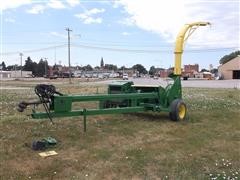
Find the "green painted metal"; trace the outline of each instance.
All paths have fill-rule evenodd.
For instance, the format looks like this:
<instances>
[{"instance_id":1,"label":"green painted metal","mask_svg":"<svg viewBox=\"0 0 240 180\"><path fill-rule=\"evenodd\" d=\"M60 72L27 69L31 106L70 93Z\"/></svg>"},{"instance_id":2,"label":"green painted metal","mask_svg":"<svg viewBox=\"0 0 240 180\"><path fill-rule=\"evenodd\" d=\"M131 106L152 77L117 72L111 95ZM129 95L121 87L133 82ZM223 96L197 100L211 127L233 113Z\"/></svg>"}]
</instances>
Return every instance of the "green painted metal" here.
<instances>
[{"instance_id":1,"label":"green painted metal","mask_svg":"<svg viewBox=\"0 0 240 180\"><path fill-rule=\"evenodd\" d=\"M73 102L90 101L108 100L115 99L136 99L153 98L158 98L158 93L152 92L150 93L138 93L120 94L107 94L89 95L73 95L55 96L54 99L55 101L68 100Z\"/></svg>"},{"instance_id":2,"label":"green painted metal","mask_svg":"<svg viewBox=\"0 0 240 180\"><path fill-rule=\"evenodd\" d=\"M83 121L84 131L86 131L87 121L87 116L92 115L112 114L125 113L137 112L146 111L152 111L159 112L163 111L168 112L170 111L170 106L171 102L175 99L181 98L182 96L181 81L180 76L174 75L171 78L175 81L171 84L170 84L165 88L158 86L153 86L133 85L133 82L127 81L120 81L112 83L108 86L108 94L82 95L54 95L49 103L49 112L35 112L35 109L32 113L32 118L37 119L48 118L80 116L83 116ZM78 110L72 110L72 103L77 102L87 102L90 101L99 101L99 109L82 109L79 106Z\"/></svg>"},{"instance_id":3,"label":"green painted metal","mask_svg":"<svg viewBox=\"0 0 240 180\"><path fill-rule=\"evenodd\" d=\"M50 116L54 118L59 117L66 117L90 115L94 115L111 114L128 113L134 112L145 111L146 109L145 107L141 106L136 106L138 107L133 107L117 108L99 109L91 109L85 110L87 109L68 111L70 112L50 112ZM37 119L48 118L48 117L47 113L40 112L36 112L31 114L32 118Z\"/></svg>"},{"instance_id":4,"label":"green painted metal","mask_svg":"<svg viewBox=\"0 0 240 180\"><path fill-rule=\"evenodd\" d=\"M166 107L168 107L174 99L179 99L177 98L181 99L182 97L182 93L181 78L179 75L172 75L172 77L170 78L174 79L174 83L170 85L165 88L166 90L165 106Z\"/></svg>"},{"instance_id":5,"label":"green painted metal","mask_svg":"<svg viewBox=\"0 0 240 180\"><path fill-rule=\"evenodd\" d=\"M84 120L83 118L84 122L84 132L86 132L86 109L83 109L83 114Z\"/></svg>"}]
</instances>

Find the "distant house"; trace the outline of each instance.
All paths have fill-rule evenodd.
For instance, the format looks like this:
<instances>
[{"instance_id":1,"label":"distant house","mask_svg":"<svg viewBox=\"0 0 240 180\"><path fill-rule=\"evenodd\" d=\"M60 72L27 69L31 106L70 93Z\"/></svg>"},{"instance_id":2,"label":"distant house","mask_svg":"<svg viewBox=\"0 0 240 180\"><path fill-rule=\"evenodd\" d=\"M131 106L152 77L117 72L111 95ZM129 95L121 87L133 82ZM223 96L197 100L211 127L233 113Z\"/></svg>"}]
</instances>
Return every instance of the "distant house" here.
<instances>
[{"instance_id":1,"label":"distant house","mask_svg":"<svg viewBox=\"0 0 240 180\"><path fill-rule=\"evenodd\" d=\"M224 78L222 79L240 79L240 56L239 56L235 57L235 58L231 60L226 63L219 66L218 69L219 74Z\"/></svg>"},{"instance_id":2,"label":"distant house","mask_svg":"<svg viewBox=\"0 0 240 180\"><path fill-rule=\"evenodd\" d=\"M157 75L158 73L159 77L164 78L168 77L172 72L173 74L174 69L172 66L171 68L165 69L161 69L157 70Z\"/></svg>"},{"instance_id":3,"label":"distant house","mask_svg":"<svg viewBox=\"0 0 240 180\"><path fill-rule=\"evenodd\" d=\"M129 77L132 77L134 73L135 75L136 72L137 71L131 68L128 69L125 69L119 72L121 74L128 74Z\"/></svg>"},{"instance_id":4,"label":"distant house","mask_svg":"<svg viewBox=\"0 0 240 180\"><path fill-rule=\"evenodd\" d=\"M188 64L190 65L184 65L184 70L183 68L182 76L183 76L192 77L190 78L195 77L194 75L199 72L199 65L197 64L192 65Z\"/></svg>"},{"instance_id":5,"label":"distant house","mask_svg":"<svg viewBox=\"0 0 240 180\"><path fill-rule=\"evenodd\" d=\"M19 70L15 71L0 71L0 78L13 78L28 77L32 77L32 71L22 71L22 72Z\"/></svg>"},{"instance_id":6,"label":"distant house","mask_svg":"<svg viewBox=\"0 0 240 180\"><path fill-rule=\"evenodd\" d=\"M195 72L193 71L199 72L199 65L197 64L192 65L188 64L190 65L184 65L184 71L187 72Z\"/></svg>"}]
</instances>

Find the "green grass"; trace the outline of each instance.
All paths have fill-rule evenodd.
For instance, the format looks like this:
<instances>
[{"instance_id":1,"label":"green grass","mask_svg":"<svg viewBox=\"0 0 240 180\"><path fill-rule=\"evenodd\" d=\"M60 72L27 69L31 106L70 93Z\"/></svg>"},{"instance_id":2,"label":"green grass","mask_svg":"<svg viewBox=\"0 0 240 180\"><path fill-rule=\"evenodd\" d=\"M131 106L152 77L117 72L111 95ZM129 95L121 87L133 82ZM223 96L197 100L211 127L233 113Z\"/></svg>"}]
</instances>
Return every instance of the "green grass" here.
<instances>
[{"instance_id":1,"label":"green grass","mask_svg":"<svg viewBox=\"0 0 240 180\"><path fill-rule=\"evenodd\" d=\"M184 122L173 122L169 120L167 113L138 113L119 115L89 116L87 123L87 132L83 133L83 126L82 117L53 119L56 124L52 125L46 120L34 120L25 115L30 114L30 109L21 114L16 111L16 105L20 100L35 98L33 89L19 90L2 90L0 99L1 105L0 136L0 179L210 179L214 177L219 179L240 177L239 149L240 145L240 127L239 123L240 91L235 89L209 89L183 88L184 100L188 107L188 119ZM58 140L57 147L51 148L60 154L44 159L30 148L32 140L40 139L51 135ZM69 86L57 84L58 89L66 93L82 94L106 92L106 86L74 85ZM94 107L94 104L85 104L86 107ZM33 87L32 83L29 87Z\"/></svg>"}]
</instances>

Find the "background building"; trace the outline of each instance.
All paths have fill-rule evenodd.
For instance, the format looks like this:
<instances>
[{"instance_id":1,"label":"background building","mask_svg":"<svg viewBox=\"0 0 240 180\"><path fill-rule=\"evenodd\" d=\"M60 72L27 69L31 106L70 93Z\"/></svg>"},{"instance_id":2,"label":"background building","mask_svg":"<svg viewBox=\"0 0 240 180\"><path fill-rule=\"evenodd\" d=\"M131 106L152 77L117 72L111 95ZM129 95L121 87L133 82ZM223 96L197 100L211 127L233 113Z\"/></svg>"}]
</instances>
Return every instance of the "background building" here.
<instances>
[{"instance_id":1,"label":"background building","mask_svg":"<svg viewBox=\"0 0 240 180\"><path fill-rule=\"evenodd\" d=\"M22 71L22 72L18 70L19 71L0 71L0 78L20 78L21 76L22 75L22 77L32 77L32 71Z\"/></svg>"},{"instance_id":2,"label":"background building","mask_svg":"<svg viewBox=\"0 0 240 180\"><path fill-rule=\"evenodd\" d=\"M223 64L218 67L218 71L220 75L224 79L240 79L240 56L238 56L233 59L224 64Z\"/></svg>"},{"instance_id":3,"label":"background building","mask_svg":"<svg viewBox=\"0 0 240 180\"><path fill-rule=\"evenodd\" d=\"M188 64L190 65L184 65L184 68L182 74L183 78L185 76L192 78L195 76L193 75L199 72L199 65L197 64L192 65Z\"/></svg>"}]
</instances>

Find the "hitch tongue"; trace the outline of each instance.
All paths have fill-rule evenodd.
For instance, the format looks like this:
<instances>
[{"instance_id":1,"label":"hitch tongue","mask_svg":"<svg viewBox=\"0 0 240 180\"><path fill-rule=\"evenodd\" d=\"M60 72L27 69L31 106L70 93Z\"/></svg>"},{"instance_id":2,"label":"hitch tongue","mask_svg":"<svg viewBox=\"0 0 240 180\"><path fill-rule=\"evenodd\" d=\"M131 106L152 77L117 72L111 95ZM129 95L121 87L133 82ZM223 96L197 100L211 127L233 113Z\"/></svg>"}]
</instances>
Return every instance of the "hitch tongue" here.
<instances>
[{"instance_id":1,"label":"hitch tongue","mask_svg":"<svg viewBox=\"0 0 240 180\"><path fill-rule=\"evenodd\" d=\"M27 103L24 101L23 101L19 103L17 109L19 112L23 112L27 107Z\"/></svg>"},{"instance_id":2,"label":"hitch tongue","mask_svg":"<svg viewBox=\"0 0 240 180\"><path fill-rule=\"evenodd\" d=\"M26 102L27 101L22 101L18 104L17 109L19 112L23 112L27 107L27 106L32 105L38 105L44 103L38 100L34 100L36 101L32 101Z\"/></svg>"}]
</instances>

